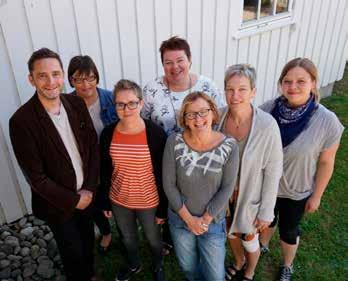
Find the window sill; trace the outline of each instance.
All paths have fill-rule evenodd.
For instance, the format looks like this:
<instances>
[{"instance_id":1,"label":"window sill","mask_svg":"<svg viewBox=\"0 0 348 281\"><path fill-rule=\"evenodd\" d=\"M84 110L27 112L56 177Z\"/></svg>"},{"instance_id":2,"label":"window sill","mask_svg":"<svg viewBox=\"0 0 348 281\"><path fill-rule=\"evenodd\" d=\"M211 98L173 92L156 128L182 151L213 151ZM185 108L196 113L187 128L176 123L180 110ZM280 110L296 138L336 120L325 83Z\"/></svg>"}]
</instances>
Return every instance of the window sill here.
<instances>
[{"instance_id":1,"label":"window sill","mask_svg":"<svg viewBox=\"0 0 348 281\"><path fill-rule=\"evenodd\" d=\"M241 28L239 28L234 36L232 36L232 39L237 40L246 37L252 36L261 33L269 31L275 29L281 28L285 26L289 26L289 24L292 28L296 28L295 22L293 18L289 15L289 16L281 18L269 19L267 20L247 23L242 24Z\"/></svg>"}]
</instances>

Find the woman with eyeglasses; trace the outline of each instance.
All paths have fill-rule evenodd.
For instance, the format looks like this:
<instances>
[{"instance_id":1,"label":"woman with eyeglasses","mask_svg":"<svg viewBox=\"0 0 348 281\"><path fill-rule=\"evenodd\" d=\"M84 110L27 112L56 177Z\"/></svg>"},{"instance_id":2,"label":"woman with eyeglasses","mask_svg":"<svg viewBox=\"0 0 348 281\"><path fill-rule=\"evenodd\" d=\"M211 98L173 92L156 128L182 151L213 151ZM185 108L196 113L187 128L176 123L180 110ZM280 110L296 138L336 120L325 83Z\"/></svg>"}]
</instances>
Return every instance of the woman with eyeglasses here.
<instances>
[{"instance_id":1,"label":"woman with eyeglasses","mask_svg":"<svg viewBox=\"0 0 348 281\"><path fill-rule=\"evenodd\" d=\"M97 87L99 80L99 73L95 64L89 56L75 56L70 61L68 68L68 79L71 86L76 89L71 94L77 95L83 99L89 111L95 129L99 138L100 134L104 127L116 121L117 117L112 99L112 95L110 91ZM112 239L111 228L108 219L103 214L102 210L95 207L93 211L93 218L102 236L98 248L100 253L106 253L110 246Z\"/></svg>"},{"instance_id":2,"label":"woman with eyeglasses","mask_svg":"<svg viewBox=\"0 0 348 281\"><path fill-rule=\"evenodd\" d=\"M228 67L225 73L225 96L228 105L223 112L219 130L235 139L239 147L240 160L239 165L238 179L234 188L233 195L230 199L228 213L228 239L234 258L234 264L227 267L225 280L236 278L243 281L253 280L254 273L260 256L259 235L272 221L274 217L274 208L280 179L282 172L282 151L280 133L276 122L271 115L252 105L252 100L256 94L256 73L254 68L246 64L238 64Z\"/></svg>"},{"instance_id":3,"label":"woman with eyeglasses","mask_svg":"<svg viewBox=\"0 0 348 281\"><path fill-rule=\"evenodd\" d=\"M139 255L138 233L137 220L141 224L151 248L154 274L154 281L160 281L165 280L163 268L162 247L159 225L166 219L167 201L162 188L162 158L166 139L166 135L162 128L152 122L141 117L140 112L144 104L140 87L134 82L127 80L120 80L114 87L114 99L119 121L108 126L103 130L100 139L101 161L101 202L106 217L114 216L115 220L121 231L127 254L127 262L125 268L120 270L117 275L116 281L130 280L132 276L142 270L142 266Z\"/></svg>"},{"instance_id":4,"label":"woman with eyeglasses","mask_svg":"<svg viewBox=\"0 0 348 281\"><path fill-rule=\"evenodd\" d=\"M168 218L175 251L180 265L187 279L191 281L196 280L209 280L220 281L224 280L224 267L226 234L225 227L225 213L237 176L239 158L238 147L233 139L225 136L221 133L213 130L213 126L219 122L219 115L217 107L212 99L207 95L201 92L193 92L184 99L179 116L180 124L184 129L183 133L171 134L166 144L163 160L163 186L169 202Z\"/></svg>"},{"instance_id":5,"label":"woman with eyeglasses","mask_svg":"<svg viewBox=\"0 0 348 281\"><path fill-rule=\"evenodd\" d=\"M283 173L280 183L276 205L274 210L276 218L259 239L266 249L274 232L278 220L279 233L283 262L279 272L278 281L292 281L293 264L299 244L300 236L300 230L299 225L304 214L316 212L320 205L322 197L333 173L336 154L344 128L334 113L319 103L320 97L318 88L318 74L317 69L313 62L306 58L295 58L285 65L278 80L278 85L281 93L280 97L267 102L260 107L276 119L280 129L284 156Z\"/></svg>"}]
</instances>

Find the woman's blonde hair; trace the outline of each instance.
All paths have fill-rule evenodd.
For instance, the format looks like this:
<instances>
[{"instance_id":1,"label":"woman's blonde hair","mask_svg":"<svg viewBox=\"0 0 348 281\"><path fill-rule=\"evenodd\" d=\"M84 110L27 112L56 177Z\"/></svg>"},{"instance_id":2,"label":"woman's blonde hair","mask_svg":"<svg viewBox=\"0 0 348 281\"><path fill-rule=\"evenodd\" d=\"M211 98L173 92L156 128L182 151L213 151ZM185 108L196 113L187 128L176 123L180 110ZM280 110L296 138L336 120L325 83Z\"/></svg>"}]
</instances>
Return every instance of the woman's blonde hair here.
<instances>
[{"instance_id":1,"label":"woman's blonde hair","mask_svg":"<svg viewBox=\"0 0 348 281\"><path fill-rule=\"evenodd\" d=\"M318 88L317 85L319 77L318 78L318 73L317 69L315 65L310 59L298 57L289 61L283 68L280 76L278 80L278 84L280 87L284 78L290 70L296 67L300 67L304 69L311 77L312 81L316 82L315 83L315 87L312 91L314 95L315 99L315 101L319 103L320 99L320 93Z\"/></svg>"},{"instance_id":2,"label":"woman's blonde hair","mask_svg":"<svg viewBox=\"0 0 348 281\"><path fill-rule=\"evenodd\" d=\"M220 118L218 109L213 99L203 92L200 92L196 91L198 92L193 92L187 95L183 101L180 111L179 116L179 123L182 128L187 129L188 129L188 127L185 122L185 114L188 106L194 102L199 99L201 99L205 100L208 104L210 109L213 113L213 121L212 125L218 124Z\"/></svg>"}]
</instances>

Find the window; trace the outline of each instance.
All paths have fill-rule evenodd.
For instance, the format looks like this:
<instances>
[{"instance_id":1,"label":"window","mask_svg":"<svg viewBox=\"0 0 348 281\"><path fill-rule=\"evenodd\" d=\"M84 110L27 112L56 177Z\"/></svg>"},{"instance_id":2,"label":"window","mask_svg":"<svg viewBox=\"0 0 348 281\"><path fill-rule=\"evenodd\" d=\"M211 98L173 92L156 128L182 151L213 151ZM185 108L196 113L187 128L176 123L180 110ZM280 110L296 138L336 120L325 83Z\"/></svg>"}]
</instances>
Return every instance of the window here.
<instances>
[{"instance_id":1,"label":"window","mask_svg":"<svg viewBox=\"0 0 348 281\"><path fill-rule=\"evenodd\" d=\"M296 20L293 13L294 6L296 0L245 0L239 2L239 6L234 6L239 12L239 19L236 17L231 29L234 39L238 39L244 37L249 36L288 25L294 24Z\"/></svg>"},{"instance_id":2,"label":"window","mask_svg":"<svg viewBox=\"0 0 348 281\"><path fill-rule=\"evenodd\" d=\"M243 23L245 23L251 21L259 20L266 17L275 16L284 13L289 12L289 0L244 0L243 17Z\"/></svg>"}]
</instances>

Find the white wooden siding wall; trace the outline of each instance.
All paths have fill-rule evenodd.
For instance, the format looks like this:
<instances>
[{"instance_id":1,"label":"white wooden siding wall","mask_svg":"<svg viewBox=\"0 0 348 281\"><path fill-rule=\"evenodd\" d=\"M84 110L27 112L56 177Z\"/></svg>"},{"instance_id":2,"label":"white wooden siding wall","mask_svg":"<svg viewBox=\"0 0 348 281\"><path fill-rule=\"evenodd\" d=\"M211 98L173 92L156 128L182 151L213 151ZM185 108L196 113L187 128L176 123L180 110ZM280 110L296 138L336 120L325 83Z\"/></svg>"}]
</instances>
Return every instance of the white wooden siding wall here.
<instances>
[{"instance_id":1,"label":"white wooden siding wall","mask_svg":"<svg viewBox=\"0 0 348 281\"><path fill-rule=\"evenodd\" d=\"M0 0L0 82L1 87L0 108L0 223L16 219L30 211L30 192L13 154L8 135L8 119L19 106L28 100L33 92L27 81L27 70L26 63L32 51L44 46L59 52L66 68L71 57L80 54L88 54L93 58L100 72L100 86L110 89L120 77L132 79L143 85L151 79L163 73L160 57L158 51L161 42L173 34L187 38L191 46L193 63L191 71L203 74L215 80L222 90L224 70L227 65L247 62L255 66L258 73L256 105L278 94L276 82L282 67L289 59L299 56L310 57L318 67L321 78L320 85L324 86L342 78L347 54L347 0L295 0L293 13L295 25L283 27L251 36L233 39L240 25L240 17L243 1L229 0L59 0ZM66 91L71 90L66 79Z\"/></svg>"}]
</instances>

